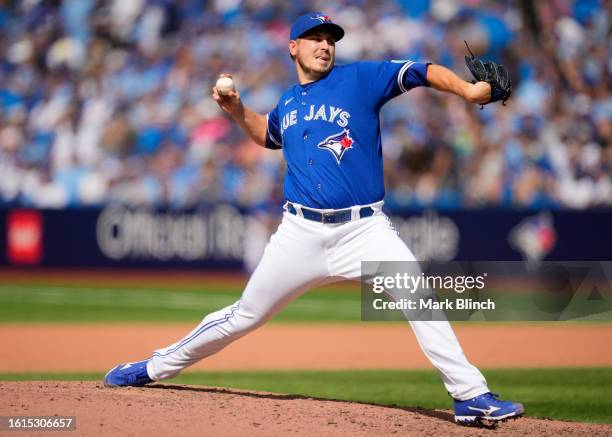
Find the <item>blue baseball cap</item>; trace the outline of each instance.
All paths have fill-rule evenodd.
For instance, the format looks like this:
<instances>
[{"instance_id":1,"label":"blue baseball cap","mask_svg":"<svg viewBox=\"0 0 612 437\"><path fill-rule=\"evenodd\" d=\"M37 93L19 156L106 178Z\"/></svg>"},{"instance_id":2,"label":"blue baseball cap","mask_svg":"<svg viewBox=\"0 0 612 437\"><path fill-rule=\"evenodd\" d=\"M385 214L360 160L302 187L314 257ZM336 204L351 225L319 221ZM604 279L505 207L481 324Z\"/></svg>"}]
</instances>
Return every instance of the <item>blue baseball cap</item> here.
<instances>
[{"instance_id":1,"label":"blue baseball cap","mask_svg":"<svg viewBox=\"0 0 612 437\"><path fill-rule=\"evenodd\" d=\"M296 40L307 32L315 28L327 31L332 34L336 41L339 41L344 35L344 30L338 25L332 22L330 17L320 12L314 12L299 16L292 25L290 35L290 40Z\"/></svg>"}]
</instances>

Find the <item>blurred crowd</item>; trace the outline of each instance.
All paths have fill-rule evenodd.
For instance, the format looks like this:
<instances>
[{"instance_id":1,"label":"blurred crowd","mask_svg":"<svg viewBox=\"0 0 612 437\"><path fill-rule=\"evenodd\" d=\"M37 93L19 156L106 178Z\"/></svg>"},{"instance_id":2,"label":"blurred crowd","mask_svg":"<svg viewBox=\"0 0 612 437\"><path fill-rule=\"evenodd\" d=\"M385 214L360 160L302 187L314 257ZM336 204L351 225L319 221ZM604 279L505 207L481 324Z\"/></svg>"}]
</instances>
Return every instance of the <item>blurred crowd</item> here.
<instances>
[{"instance_id":1,"label":"blurred crowd","mask_svg":"<svg viewBox=\"0 0 612 437\"><path fill-rule=\"evenodd\" d=\"M612 205L612 53L609 0L490 1L486 0L402 0L375 2L360 0L295 1L273 0L26 0L0 2L0 204L49 208L82 207L118 203L140 206L186 208L227 201L251 210L266 211L281 204L284 168L282 153L258 148L224 115L210 97L211 88L220 72L232 72L245 103L263 114L273 108L284 89L295 82L295 71L287 51L288 30L294 17L308 10L323 10L346 29L347 35L337 46L337 63L366 59L410 59L444 64L466 78L470 77L463 60L466 39L474 53L506 64L514 80L513 96L507 105L472 106L455 97L420 87L390 102L383 108L382 125L388 206L392 208L592 208Z\"/></svg>"}]
</instances>

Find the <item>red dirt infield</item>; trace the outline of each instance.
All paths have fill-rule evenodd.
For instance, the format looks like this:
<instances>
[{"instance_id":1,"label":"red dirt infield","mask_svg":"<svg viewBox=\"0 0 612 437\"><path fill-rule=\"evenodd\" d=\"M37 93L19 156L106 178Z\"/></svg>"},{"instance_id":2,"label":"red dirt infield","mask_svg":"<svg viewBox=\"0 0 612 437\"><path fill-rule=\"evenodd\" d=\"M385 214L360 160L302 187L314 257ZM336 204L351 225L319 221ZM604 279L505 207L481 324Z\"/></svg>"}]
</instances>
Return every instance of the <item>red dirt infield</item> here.
<instances>
[{"instance_id":1,"label":"red dirt infield","mask_svg":"<svg viewBox=\"0 0 612 437\"><path fill-rule=\"evenodd\" d=\"M239 340L217 354L193 366L194 370L357 369L408 369L431 368L407 324L358 323L354 324L269 324ZM110 324L0 324L0 342L8 353L0 361L0 372L35 372L102 371L118 363L146 358L156 349L172 343L186 335L194 326L187 325ZM468 357L475 365L485 368L510 368L588 366L612 366L612 324L556 324L510 325L480 324L455 326L455 331Z\"/></svg>"},{"instance_id":2,"label":"red dirt infield","mask_svg":"<svg viewBox=\"0 0 612 437\"><path fill-rule=\"evenodd\" d=\"M520 435L537 436L565 435L588 436L609 436L612 432L612 425L605 425L523 418L499 424L495 430L461 427L453 422L451 411L388 407L361 403L316 399L299 396L185 385L155 384L146 388L105 388L98 382L65 382L42 381L38 382L0 382L0 416L56 415L76 417L76 432L54 432L49 434L10 432L15 435L144 436L190 435L249 436L329 436L333 437L356 436L401 436L448 435L512 437Z\"/></svg>"}]
</instances>

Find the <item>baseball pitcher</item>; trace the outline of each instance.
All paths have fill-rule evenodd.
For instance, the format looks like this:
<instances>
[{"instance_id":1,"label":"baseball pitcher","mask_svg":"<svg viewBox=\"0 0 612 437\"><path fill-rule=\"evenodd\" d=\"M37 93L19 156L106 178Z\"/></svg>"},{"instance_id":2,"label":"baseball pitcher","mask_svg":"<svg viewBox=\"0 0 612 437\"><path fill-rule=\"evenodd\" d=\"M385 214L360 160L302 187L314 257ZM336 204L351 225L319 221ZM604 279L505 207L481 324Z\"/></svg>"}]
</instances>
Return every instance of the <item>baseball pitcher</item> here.
<instances>
[{"instance_id":1,"label":"baseball pitcher","mask_svg":"<svg viewBox=\"0 0 612 437\"><path fill-rule=\"evenodd\" d=\"M382 209L384 194L383 165L379 118L380 109L388 101L416 87L424 86L454 94L470 102L481 105L507 99L511 92L511 82L505 67L469 56L466 61L476 80L472 83L465 81L443 66L411 61L358 62L346 65L335 65L335 45L344 35L344 30L323 13L310 13L297 18L291 29L288 49L296 69L298 83L284 92L275 108L265 115L256 113L244 105L230 81L224 81L228 89L213 88L212 96L222 109L260 146L282 150L287 163L284 191L286 202L282 222L268 244L240 299L228 307L207 315L195 329L175 343L155 351L148 360L116 366L104 378L106 386L139 386L173 377L189 366L215 353L263 324L289 303L312 287L342 279L360 280L362 261L416 261L413 253L399 237ZM454 400L456 422L473 423L484 419L498 421L521 416L524 410L522 404L501 400L490 392L484 377L466 358L448 321L417 321L410 323L422 350L439 372L447 390Z\"/></svg>"}]
</instances>

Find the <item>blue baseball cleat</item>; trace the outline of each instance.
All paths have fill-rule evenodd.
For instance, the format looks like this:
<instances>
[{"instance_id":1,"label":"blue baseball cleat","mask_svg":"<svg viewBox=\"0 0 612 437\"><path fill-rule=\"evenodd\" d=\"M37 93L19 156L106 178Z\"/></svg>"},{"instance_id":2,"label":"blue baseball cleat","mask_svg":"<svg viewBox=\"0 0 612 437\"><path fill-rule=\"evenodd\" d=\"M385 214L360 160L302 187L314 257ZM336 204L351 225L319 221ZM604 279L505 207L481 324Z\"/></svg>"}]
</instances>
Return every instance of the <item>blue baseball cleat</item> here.
<instances>
[{"instance_id":1,"label":"blue baseball cleat","mask_svg":"<svg viewBox=\"0 0 612 437\"><path fill-rule=\"evenodd\" d=\"M464 401L454 400L455 420L457 423L467 425L476 423L482 420L495 421L503 421L508 419L521 417L524 412L524 408L522 404L514 402L499 400L497 394L489 392Z\"/></svg>"},{"instance_id":2,"label":"blue baseball cleat","mask_svg":"<svg viewBox=\"0 0 612 437\"><path fill-rule=\"evenodd\" d=\"M139 387L154 381L149 376L147 372L147 364L148 360L143 361L121 364L110 370L104 377L104 385L107 387L113 387L132 386Z\"/></svg>"}]
</instances>

